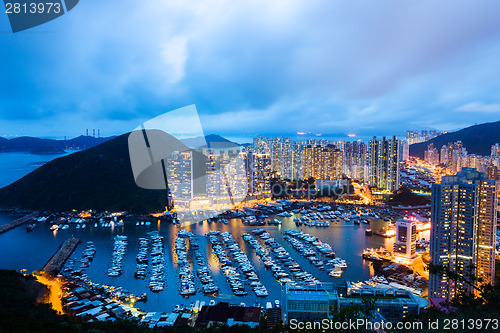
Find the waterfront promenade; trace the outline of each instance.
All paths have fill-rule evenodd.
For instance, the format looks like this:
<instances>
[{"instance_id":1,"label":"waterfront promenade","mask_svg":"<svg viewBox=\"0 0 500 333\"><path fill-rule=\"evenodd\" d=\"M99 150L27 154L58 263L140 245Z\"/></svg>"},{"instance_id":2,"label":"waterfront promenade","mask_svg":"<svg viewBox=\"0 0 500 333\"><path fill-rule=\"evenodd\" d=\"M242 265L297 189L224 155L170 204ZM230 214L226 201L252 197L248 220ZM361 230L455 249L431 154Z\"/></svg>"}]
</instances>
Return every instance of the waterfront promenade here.
<instances>
[{"instance_id":1,"label":"waterfront promenade","mask_svg":"<svg viewBox=\"0 0 500 333\"><path fill-rule=\"evenodd\" d=\"M57 274L71 255L77 246L81 241L79 238L72 237L67 240L60 246L58 250L45 265L42 270L48 273L53 274Z\"/></svg>"},{"instance_id":2,"label":"waterfront promenade","mask_svg":"<svg viewBox=\"0 0 500 333\"><path fill-rule=\"evenodd\" d=\"M10 223L0 226L0 234L7 231L17 227L25 223L33 218L37 216L38 213L36 212L30 214L16 220Z\"/></svg>"}]
</instances>

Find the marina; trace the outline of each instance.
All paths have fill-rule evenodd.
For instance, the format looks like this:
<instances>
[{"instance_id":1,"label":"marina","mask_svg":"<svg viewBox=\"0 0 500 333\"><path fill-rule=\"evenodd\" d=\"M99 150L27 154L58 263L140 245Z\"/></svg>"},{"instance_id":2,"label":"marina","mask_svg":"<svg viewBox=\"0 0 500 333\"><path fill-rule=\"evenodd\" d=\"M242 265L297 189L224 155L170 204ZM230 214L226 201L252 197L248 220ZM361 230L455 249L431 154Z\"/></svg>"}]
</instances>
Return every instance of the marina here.
<instances>
[{"instance_id":1,"label":"marina","mask_svg":"<svg viewBox=\"0 0 500 333\"><path fill-rule=\"evenodd\" d=\"M163 237L159 235L158 231L154 231L150 233L151 249L151 257L150 255L151 262L151 269L148 286L152 292L158 292L163 291L166 283L165 274L165 264L164 250Z\"/></svg>"},{"instance_id":2,"label":"marina","mask_svg":"<svg viewBox=\"0 0 500 333\"><path fill-rule=\"evenodd\" d=\"M330 220L330 226L326 228L296 224L293 219L319 211L318 219L325 220L330 216L336 215L329 212L349 213L349 207L329 209L324 205L322 210L306 208L281 214L275 207L267 206L261 210L242 211L239 216L218 217L182 226L145 217L136 218L129 216L100 215L94 218L64 215L50 217L28 233L20 228L13 229L0 245L15 248L29 241L42 250L20 260L27 269L40 267L40 262L53 254L64 237L73 234L83 241L82 249L74 253L68 261L68 267L73 261L73 268L63 273L92 285L103 285L124 291L134 295L146 295L139 307L147 311L168 310L173 304L186 305L199 301L207 304L212 300L264 305L281 297L281 287L284 282L310 282L342 280L363 281L370 279L372 272L369 261L363 260L362 255L366 248L391 248L394 240L375 236L367 238L364 231L368 228L381 229L390 223L370 216L364 216L370 223L357 225L339 218ZM91 240L96 251L92 260L82 262L88 267L81 267L82 252ZM287 238L298 240L305 247L314 252L314 256L303 256ZM296 230L316 238L321 242L315 245L290 234L290 230ZM348 268L340 268L340 278L328 274L343 262L330 261L342 257ZM49 229L56 223L69 225L69 229ZM268 224L266 220L280 219L281 224ZM250 225L253 221L264 221L264 225ZM5 267L9 267L9 258L2 258ZM19 263L12 260L11 267L18 267ZM158 257L157 264L153 264L153 257ZM171 278L167 284L167 275Z\"/></svg>"},{"instance_id":3,"label":"marina","mask_svg":"<svg viewBox=\"0 0 500 333\"><path fill-rule=\"evenodd\" d=\"M125 251L128 244L127 240L127 236L122 235L118 235L114 237L114 242L113 253L111 259L110 266L107 273L108 277L116 277L122 275L122 269Z\"/></svg>"},{"instance_id":4,"label":"marina","mask_svg":"<svg viewBox=\"0 0 500 333\"><path fill-rule=\"evenodd\" d=\"M175 240L174 244L175 252L177 256L178 273L179 281L179 293L183 296L187 296L194 295L196 292L194 277L192 270L193 262L192 264L191 259L188 255L186 239L190 234L187 233L182 230L178 232L178 236Z\"/></svg>"}]
</instances>

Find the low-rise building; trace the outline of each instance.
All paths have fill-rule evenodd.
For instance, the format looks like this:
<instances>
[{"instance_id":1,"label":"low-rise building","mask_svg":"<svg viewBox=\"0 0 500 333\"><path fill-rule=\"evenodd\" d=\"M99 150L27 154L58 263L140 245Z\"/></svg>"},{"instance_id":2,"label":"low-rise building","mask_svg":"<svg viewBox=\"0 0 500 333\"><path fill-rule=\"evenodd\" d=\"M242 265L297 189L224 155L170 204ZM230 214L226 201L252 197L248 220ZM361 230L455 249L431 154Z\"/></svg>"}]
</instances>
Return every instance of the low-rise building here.
<instances>
[{"instance_id":1,"label":"low-rise building","mask_svg":"<svg viewBox=\"0 0 500 333\"><path fill-rule=\"evenodd\" d=\"M199 312L194 327L199 328L205 328L214 326L225 325L231 326L236 325L247 325L251 327L256 327L259 325L261 309L257 307L235 306L225 302L220 302L214 305L204 305Z\"/></svg>"},{"instance_id":2,"label":"low-rise building","mask_svg":"<svg viewBox=\"0 0 500 333\"><path fill-rule=\"evenodd\" d=\"M373 311L387 320L395 320L400 319L410 314L418 314L428 304L425 300L417 297L407 290L397 289L384 289L366 286L362 287L353 287L347 282L343 284L326 283L311 285L287 284L283 290L284 305L283 310L283 321L288 322L292 319L313 321L325 319L344 308L353 305L363 305L368 300L372 301L373 307Z\"/></svg>"}]
</instances>

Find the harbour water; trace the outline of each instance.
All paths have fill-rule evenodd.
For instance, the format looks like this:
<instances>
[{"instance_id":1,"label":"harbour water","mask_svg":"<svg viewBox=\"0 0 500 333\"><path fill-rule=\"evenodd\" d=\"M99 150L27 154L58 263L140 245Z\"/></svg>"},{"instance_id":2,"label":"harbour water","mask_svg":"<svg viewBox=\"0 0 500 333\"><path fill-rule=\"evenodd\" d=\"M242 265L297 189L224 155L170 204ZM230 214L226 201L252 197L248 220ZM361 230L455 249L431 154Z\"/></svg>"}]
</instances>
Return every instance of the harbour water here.
<instances>
[{"instance_id":1,"label":"harbour water","mask_svg":"<svg viewBox=\"0 0 500 333\"><path fill-rule=\"evenodd\" d=\"M196 294L186 298L180 296L177 260L174 249L174 241L181 227L165 222L153 222L150 226L136 225L136 220L125 221L124 226L108 228L94 227L94 223L87 223L86 229L78 228L72 223L67 230L50 231L50 224L41 224L30 233L22 226L0 235L0 268L20 270L25 269L30 272L41 268L55 252L61 243L72 235L82 240L83 244L79 246L72 257L78 260L81 256L87 241L93 241L96 249L95 257L86 271L92 281L102 284L120 286L136 295L148 294L147 302L137 304L140 308L150 311L169 311L177 304L189 304L197 300L208 302L212 297L204 296L199 287ZM321 281L335 281L326 271L318 269L296 251L284 238L284 232L289 229L298 229L310 234L331 245L338 256L346 260L348 265L340 279L346 279L352 281L363 281L369 279L371 275L369 262L362 259L363 248L384 246L391 250L394 240L375 235L366 237L365 229L370 227L375 230L384 227L387 222L372 219L371 225L357 225L350 222L331 223L330 227L321 228L304 226L297 227L293 221L293 217L277 217L284 222L278 226L263 226L290 254L302 268L311 273ZM247 296L234 296L220 268L219 262L214 254L206 236L210 230L229 231L257 270L260 280L269 292L268 300L280 299L281 286L272 275L271 271L265 267L255 252L242 238L242 234L256 228L245 226L240 219L229 219L228 224L218 223L189 224L185 229L191 231L198 239L202 253L206 256L208 265L220 290L215 299L235 303L253 304L258 299L250 289ZM166 262L166 285L164 291L157 293L149 291L147 280L135 279L134 274L139 237L148 237L147 233L156 230L164 237L164 251ZM107 272L113 251L113 240L116 235L128 235L128 244L123 263L123 274L118 277L108 277ZM14 216L0 214L0 221L14 220ZM267 300L260 298L261 304ZM273 219L277 216L269 216Z\"/></svg>"},{"instance_id":2,"label":"harbour water","mask_svg":"<svg viewBox=\"0 0 500 333\"><path fill-rule=\"evenodd\" d=\"M30 272L41 269L64 241L73 236L82 240L72 257L78 261L81 257L87 241L93 241L96 251L95 256L86 271L91 280L96 283L122 287L136 295L148 294L148 302L136 304L139 308L149 311L171 311L176 304L189 304L198 300L207 302L214 297L204 296L198 283L196 294L186 298L180 295L177 259L174 249L174 241L181 227L165 222L154 222L149 225L136 225L137 220L125 220L122 227L95 227L93 223L88 223L86 228L77 228L73 223L65 230L50 231L51 224L41 223L31 232L27 232L23 225L0 235L0 268L6 269L23 270ZM280 217L270 214L269 219L277 218L283 221L281 225L260 227L269 232L272 237L286 249L301 268L315 276L319 281L333 281L337 279L353 281L363 281L369 279L372 273L370 263L362 258L364 248L377 248L384 246L391 251L395 238L385 238L377 235L367 236L364 230L368 228L379 230L389 223L378 219L370 219L370 224L355 224L351 222L343 222L331 223L330 227L311 227L304 225L296 226L293 219L301 214L294 214L290 217ZM255 250L241 238L244 233L251 233L256 227L245 226L240 219L229 219L227 224L219 223L208 223L187 225L185 229L192 232L199 242L201 254L204 254L215 283L221 289L214 299L238 304L242 302L252 306L258 299L261 304L281 298L281 286L256 254ZM269 292L269 296L265 298L258 298L249 287L247 296L234 296L228 282L222 272L219 261L214 253L206 235L211 230L227 231L231 233L241 249L247 256L259 275L259 279ZM328 276L328 271L318 269L307 260L284 239L284 232L290 229L297 229L317 237L322 241L332 246L338 257L345 259L348 265L339 279ZM164 290L157 293L151 292L148 287L148 281L134 278L135 269L140 237L149 237L150 231L158 231L163 238L166 282ZM115 235L126 235L128 243L123 262L123 275L110 278L107 274L112 255ZM30 165L32 156L27 154L10 159L17 165ZM0 225L13 221L20 216L0 213ZM23 172L11 173L10 183L31 170L25 167ZM428 231L421 236L429 239ZM7 164L3 161L2 168L6 168Z\"/></svg>"}]
</instances>

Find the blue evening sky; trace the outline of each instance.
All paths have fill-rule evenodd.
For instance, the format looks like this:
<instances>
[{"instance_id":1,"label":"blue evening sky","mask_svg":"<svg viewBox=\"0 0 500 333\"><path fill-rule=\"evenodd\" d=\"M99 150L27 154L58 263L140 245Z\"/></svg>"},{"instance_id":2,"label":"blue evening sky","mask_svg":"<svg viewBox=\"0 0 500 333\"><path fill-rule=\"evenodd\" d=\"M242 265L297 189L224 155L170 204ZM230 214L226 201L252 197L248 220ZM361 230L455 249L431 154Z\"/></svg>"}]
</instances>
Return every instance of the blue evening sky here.
<instances>
[{"instance_id":1,"label":"blue evening sky","mask_svg":"<svg viewBox=\"0 0 500 333\"><path fill-rule=\"evenodd\" d=\"M500 120L500 1L416 0L412 1L262 0L239 1L231 0L109 0L103 1L83 0L70 12L55 20L31 30L12 34L6 14L0 12L0 136L27 135L51 137L76 136L84 133L86 128L100 128L103 135L121 134L164 112L195 103L206 132L234 136L304 132L319 133L355 133L359 135L403 135L406 129L454 130L478 123Z\"/></svg>"}]
</instances>

